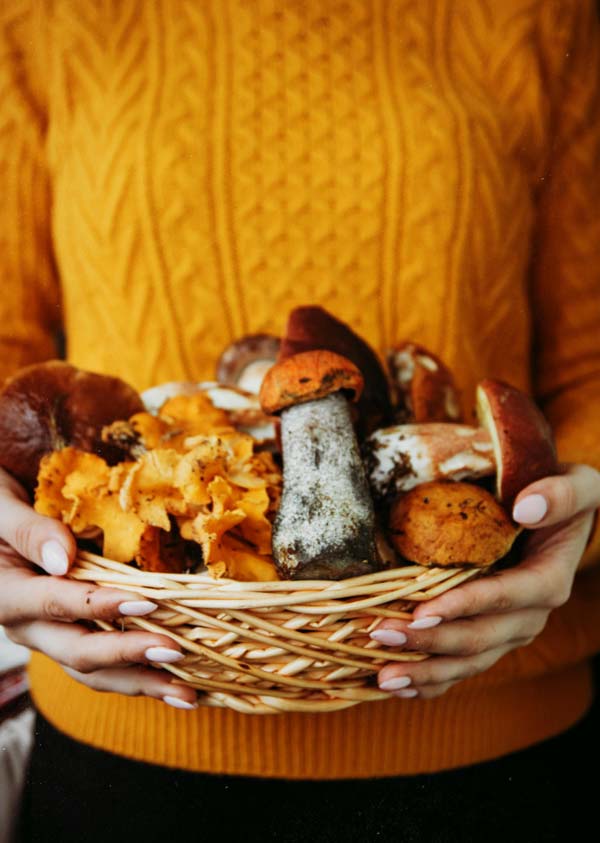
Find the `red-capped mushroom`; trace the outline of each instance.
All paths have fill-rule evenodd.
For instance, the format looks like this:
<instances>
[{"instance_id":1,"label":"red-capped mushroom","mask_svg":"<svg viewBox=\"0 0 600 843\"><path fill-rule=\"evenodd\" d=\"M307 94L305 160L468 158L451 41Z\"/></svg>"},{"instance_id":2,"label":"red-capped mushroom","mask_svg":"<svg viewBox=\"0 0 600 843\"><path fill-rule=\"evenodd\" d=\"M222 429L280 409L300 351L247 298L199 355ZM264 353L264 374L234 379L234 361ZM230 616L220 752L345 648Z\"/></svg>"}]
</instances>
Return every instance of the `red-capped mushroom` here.
<instances>
[{"instance_id":1,"label":"red-capped mushroom","mask_svg":"<svg viewBox=\"0 0 600 843\"><path fill-rule=\"evenodd\" d=\"M477 385L477 413L480 423L489 433L494 449L497 469L496 480L497 495L501 503L507 507L511 506L516 496L523 488L541 478L558 473L557 453L552 431L546 419L531 397L517 388L499 380L485 379Z\"/></svg>"},{"instance_id":2,"label":"red-capped mushroom","mask_svg":"<svg viewBox=\"0 0 600 843\"><path fill-rule=\"evenodd\" d=\"M284 479L282 499L274 524L273 549L277 565L285 577L303 579L338 579L372 572L378 565L375 544L375 519L373 506L351 418L349 401L360 397L363 381L360 371L350 360L338 354L322 350L299 353L275 365L267 374L262 384L260 396L263 409L268 413L280 413Z\"/></svg>"}]
</instances>

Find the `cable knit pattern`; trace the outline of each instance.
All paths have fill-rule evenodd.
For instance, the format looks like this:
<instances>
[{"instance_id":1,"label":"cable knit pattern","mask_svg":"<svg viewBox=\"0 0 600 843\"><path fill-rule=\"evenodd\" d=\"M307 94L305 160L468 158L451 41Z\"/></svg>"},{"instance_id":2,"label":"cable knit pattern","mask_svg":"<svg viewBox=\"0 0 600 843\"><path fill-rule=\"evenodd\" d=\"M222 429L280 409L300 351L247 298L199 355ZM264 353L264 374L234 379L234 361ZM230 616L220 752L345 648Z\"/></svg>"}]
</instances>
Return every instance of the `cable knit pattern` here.
<instances>
[{"instance_id":1,"label":"cable knit pattern","mask_svg":"<svg viewBox=\"0 0 600 843\"><path fill-rule=\"evenodd\" d=\"M244 332L281 332L291 306L319 302L353 325L381 352L398 339L415 339L440 354L456 373L467 418L472 418L475 383L484 376L503 378L535 393L555 428L561 458L600 465L600 224L595 206L600 193L599 34L590 0L120 0L0 0L0 376L55 354L54 339L61 324L67 337L67 357L78 366L121 375L141 389L165 380L208 378L224 345ZM580 716L591 696L585 659L600 647L600 533L598 528L584 559L574 595L532 646L511 653L483 676L461 684L434 703L392 700L334 714L251 717L202 707L189 715L154 702L97 694L76 684L48 659L36 655L31 671L35 700L52 722L78 739L136 758L195 770L315 778L386 775L452 767L501 754L558 732Z\"/></svg>"}]
</instances>

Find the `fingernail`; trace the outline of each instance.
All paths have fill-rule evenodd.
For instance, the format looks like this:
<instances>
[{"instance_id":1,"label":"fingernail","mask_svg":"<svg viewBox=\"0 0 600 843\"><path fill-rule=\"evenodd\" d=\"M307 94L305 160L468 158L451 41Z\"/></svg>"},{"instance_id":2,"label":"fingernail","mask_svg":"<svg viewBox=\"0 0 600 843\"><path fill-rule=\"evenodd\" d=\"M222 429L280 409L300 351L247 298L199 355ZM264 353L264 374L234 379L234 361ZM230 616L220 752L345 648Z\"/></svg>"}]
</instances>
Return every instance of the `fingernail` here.
<instances>
[{"instance_id":1,"label":"fingernail","mask_svg":"<svg viewBox=\"0 0 600 843\"><path fill-rule=\"evenodd\" d=\"M150 601L145 601L125 601L118 605L119 612L123 615L134 616L141 616L149 614L158 608L156 604Z\"/></svg>"},{"instance_id":2,"label":"fingernail","mask_svg":"<svg viewBox=\"0 0 600 843\"><path fill-rule=\"evenodd\" d=\"M411 678L407 676L400 677L396 677L386 680L379 685L380 689L386 691L395 691L399 689L404 688L411 684Z\"/></svg>"},{"instance_id":3,"label":"fingernail","mask_svg":"<svg viewBox=\"0 0 600 843\"><path fill-rule=\"evenodd\" d=\"M548 510L548 505L544 496L537 494L532 494L519 501L513 508L513 519L516 521L529 524L537 523L543 519Z\"/></svg>"},{"instance_id":4,"label":"fingernail","mask_svg":"<svg viewBox=\"0 0 600 843\"><path fill-rule=\"evenodd\" d=\"M183 653L164 647L157 646L146 649L145 656L148 660L158 662L171 663L179 661L185 657Z\"/></svg>"},{"instance_id":5,"label":"fingernail","mask_svg":"<svg viewBox=\"0 0 600 843\"><path fill-rule=\"evenodd\" d=\"M62 576L67 573L69 565L68 555L64 547L57 540L49 540L42 545L41 552L42 565L48 574Z\"/></svg>"},{"instance_id":6,"label":"fingernail","mask_svg":"<svg viewBox=\"0 0 600 843\"><path fill-rule=\"evenodd\" d=\"M167 704L174 707L179 709L190 710L196 709L199 705L196 703L190 703L179 698L167 695L163 697L163 701Z\"/></svg>"},{"instance_id":7,"label":"fingernail","mask_svg":"<svg viewBox=\"0 0 600 843\"><path fill-rule=\"evenodd\" d=\"M371 638L385 645L393 646L404 645L407 641L407 637L403 632L389 629L374 630L370 635Z\"/></svg>"},{"instance_id":8,"label":"fingernail","mask_svg":"<svg viewBox=\"0 0 600 843\"><path fill-rule=\"evenodd\" d=\"M418 619L408 624L408 628L418 630L428 629L436 626L442 622L442 618L438 616L429 616L424 618Z\"/></svg>"},{"instance_id":9,"label":"fingernail","mask_svg":"<svg viewBox=\"0 0 600 843\"><path fill-rule=\"evenodd\" d=\"M418 690L410 688L409 689L401 690L393 694L398 697L405 698L415 698L418 694Z\"/></svg>"}]
</instances>

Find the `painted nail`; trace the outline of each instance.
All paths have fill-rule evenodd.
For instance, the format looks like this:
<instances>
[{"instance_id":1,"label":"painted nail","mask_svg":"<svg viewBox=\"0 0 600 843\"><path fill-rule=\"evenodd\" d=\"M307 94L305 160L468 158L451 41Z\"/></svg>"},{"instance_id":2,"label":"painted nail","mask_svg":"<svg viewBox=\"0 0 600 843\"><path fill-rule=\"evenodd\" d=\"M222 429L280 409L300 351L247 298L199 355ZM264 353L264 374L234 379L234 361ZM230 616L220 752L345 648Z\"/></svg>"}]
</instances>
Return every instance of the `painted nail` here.
<instances>
[{"instance_id":1,"label":"painted nail","mask_svg":"<svg viewBox=\"0 0 600 843\"><path fill-rule=\"evenodd\" d=\"M403 632L389 629L374 630L370 635L371 638L385 645L392 646L404 645L407 641L407 637Z\"/></svg>"},{"instance_id":2,"label":"painted nail","mask_svg":"<svg viewBox=\"0 0 600 843\"><path fill-rule=\"evenodd\" d=\"M198 707L198 703L190 703L179 698L167 695L163 697L163 701L167 704L176 708L186 710L192 710Z\"/></svg>"},{"instance_id":3,"label":"painted nail","mask_svg":"<svg viewBox=\"0 0 600 843\"><path fill-rule=\"evenodd\" d=\"M158 608L156 604L150 601L141 600L139 601L125 601L118 605L119 612L123 615L132 616L141 616L149 614Z\"/></svg>"},{"instance_id":4,"label":"painted nail","mask_svg":"<svg viewBox=\"0 0 600 843\"><path fill-rule=\"evenodd\" d=\"M424 618L418 619L408 624L408 628L417 630L421 630L428 629L434 627L438 625L442 622L442 618L438 616L429 616Z\"/></svg>"},{"instance_id":5,"label":"painted nail","mask_svg":"<svg viewBox=\"0 0 600 843\"><path fill-rule=\"evenodd\" d=\"M49 540L42 545L41 552L42 565L46 572L52 575L58 576L62 576L67 573L69 565L69 561L67 553L64 547L57 540Z\"/></svg>"},{"instance_id":6,"label":"painted nail","mask_svg":"<svg viewBox=\"0 0 600 843\"><path fill-rule=\"evenodd\" d=\"M182 660L185 656L183 653L164 647L156 646L146 649L145 656L148 660L157 662L172 663Z\"/></svg>"},{"instance_id":7,"label":"painted nail","mask_svg":"<svg viewBox=\"0 0 600 843\"><path fill-rule=\"evenodd\" d=\"M380 689L386 691L395 691L399 689L404 688L411 684L411 678L407 676L403 676L399 677L396 677L386 680L379 685Z\"/></svg>"},{"instance_id":8,"label":"painted nail","mask_svg":"<svg viewBox=\"0 0 600 843\"><path fill-rule=\"evenodd\" d=\"M398 697L405 698L415 698L418 694L418 690L410 688L409 689L401 690L397 691L394 695Z\"/></svg>"},{"instance_id":9,"label":"painted nail","mask_svg":"<svg viewBox=\"0 0 600 843\"><path fill-rule=\"evenodd\" d=\"M519 501L513 508L513 520L528 524L532 524L537 523L543 519L548 510L548 505L544 496L537 494L532 494Z\"/></svg>"}]
</instances>

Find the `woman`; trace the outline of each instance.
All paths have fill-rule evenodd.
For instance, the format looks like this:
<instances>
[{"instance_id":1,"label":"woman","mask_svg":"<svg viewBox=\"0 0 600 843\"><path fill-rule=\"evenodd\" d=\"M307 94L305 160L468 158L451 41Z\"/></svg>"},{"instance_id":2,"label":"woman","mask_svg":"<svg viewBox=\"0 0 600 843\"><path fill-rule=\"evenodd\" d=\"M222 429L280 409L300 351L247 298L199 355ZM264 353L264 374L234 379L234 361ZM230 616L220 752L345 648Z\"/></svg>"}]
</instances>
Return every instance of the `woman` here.
<instances>
[{"instance_id":1,"label":"woman","mask_svg":"<svg viewBox=\"0 0 600 843\"><path fill-rule=\"evenodd\" d=\"M61 579L73 558L74 542L63 526L34 515L17 484L3 476L0 534L5 542L0 579L0 618L13 639L32 648L31 689L41 719L25 805L24 838L79 839L112 811L120 830L143 831L155 840L187 812L204 824L213 816L250 833L278 811L278 833L318 838L430 827L435 818L461 817L461 801L476 792L491 837L507 802L507 766L485 763L559 735L583 717L592 699L589 657L600 648L600 529L592 530L593 511L600 503L600 445L595 431L600 404L600 239L595 211L599 185L598 26L591 1L421 2L369 0L289 2L122 2L2 0L0 164L3 182L0 325L3 373L57 355L52 337L63 327L69 360L80 367L119 375L141 389L162 381L210 378L217 355L232 338L252 331L281 332L287 310L299 303L321 303L382 350L399 339L416 339L440 355L458 377L466 416L471 417L475 383L488 375L533 391L554 428L565 473L533 483L517 500L514 517L534 530L520 568L457 589L418 608L413 625L386 624L384 644L430 650L437 657L421 664L387 665L378 678L394 697L334 714L251 716L197 705L194 694L147 665L179 656L169 637L144 633L92 634L78 621L149 612L152 606L112 589L94 589ZM553 749L514 757L514 776L550 763ZM533 806L553 802L529 784Z\"/></svg>"}]
</instances>

